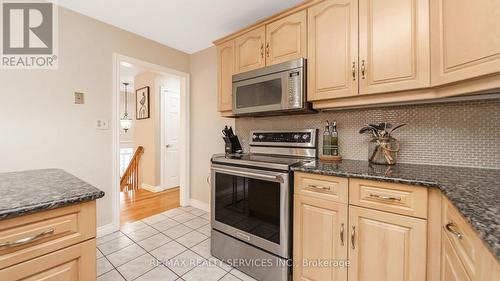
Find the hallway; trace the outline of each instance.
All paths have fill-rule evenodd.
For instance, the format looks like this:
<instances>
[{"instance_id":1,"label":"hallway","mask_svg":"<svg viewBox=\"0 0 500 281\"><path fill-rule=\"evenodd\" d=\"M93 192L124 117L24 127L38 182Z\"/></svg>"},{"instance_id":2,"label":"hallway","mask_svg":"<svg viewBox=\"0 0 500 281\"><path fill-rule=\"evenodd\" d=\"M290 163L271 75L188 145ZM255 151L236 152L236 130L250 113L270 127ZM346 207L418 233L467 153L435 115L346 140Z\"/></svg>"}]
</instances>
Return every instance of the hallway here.
<instances>
[{"instance_id":1,"label":"hallway","mask_svg":"<svg viewBox=\"0 0 500 281\"><path fill-rule=\"evenodd\" d=\"M122 225L126 223L137 221L142 219L180 206L179 199L179 187L178 187L156 193L148 191L144 189L139 189L135 191L124 192L120 192L120 222Z\"/></svg>"}]
</instances>

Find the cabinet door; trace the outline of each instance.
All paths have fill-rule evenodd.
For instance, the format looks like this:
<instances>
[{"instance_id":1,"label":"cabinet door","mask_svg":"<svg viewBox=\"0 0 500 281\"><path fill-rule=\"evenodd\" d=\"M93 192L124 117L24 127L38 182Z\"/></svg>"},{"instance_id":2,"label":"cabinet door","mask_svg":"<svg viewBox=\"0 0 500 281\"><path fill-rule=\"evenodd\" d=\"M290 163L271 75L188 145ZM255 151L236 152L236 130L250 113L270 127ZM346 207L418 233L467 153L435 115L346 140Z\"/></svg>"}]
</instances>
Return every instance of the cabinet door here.
<instances>
[{"instance_id":1,"label":"cabinet door","mask_svg":"<svg viewBox=\"0 0 500 281\"><path fill-rule=\"evenodd\" d=\"M496 0L431 0L432 65L432 71L433 85L443 84L475 77L500 71L500 1Z\"/></svg>"},{"instance_id":2,"label":"cabinet door","mask_svg":"<svg viewBox=\"0 0 500 281\"><path fill-rule=\"evenodd\" d=\"M235 73L239 73L248 71L260 68L265 66L264 50L265 38L265 26L252 30L240 36L235 39Z\"/></svg>"},{"instance_id":3,"label":"cabinet door","mask_svg":"<svg viewBox=\"0 0 500 281\"><path fill-rule=\"evenodd\" d=\"M348 274L350 281L426 281L426 220L358 207L350 206L349 211L349 242L349 255L350 265Z\"/></svg>"},{"instance_id":4,"label":"cabinet door","mask_svg":"<svg viewBox=\"0 0 500 281\"><path fill-rule=\"evenodd\" d=\"M232 76L234 72L234 41L230 41L217 46L217 54L218 76L218 110L222 112L225 111L232 111Z\"/></svg>"},{"instance_id":5,"label":"cabinet door","mask_svg":"<svg viewBox=\"0 0 500 281\"><path fill-rule=\"evenodd\" d=\"M441 277L441 281L469 281L471 280L467 274L465 269L460 260L458 256L445 233L443 233L442 238L442 258L441 265L442 263Z\"/></svg>"},{"instance_id":6,"label":"cabinet door","mask_svg":"<svg viewBox=\"0 0 500 281\"><path fill-rule=\"evenodd\" d=\"M398 91L426 87L430 86L430 57L429 34L429 0L359 0L359 34L360 86L360 94L367 94Z\"/></svg>"},{"instance_id":7,"label":"cabinet door","mask_svg":"<svg viewBox=\"0 0 500 281\"><path fill-rule=\"evenodd\" d=\"M330 265L327 266L315 264L317 262L345 261L347 257L347 205L311 197L299 195L295 195L294 199L294 237L293 258L295 266L293 271L294 281L302 280L307 281L313 280L330 281L347 280L347 271L346 267Z\"/></svg>"},{"instance_id":8,"label":"cabinet door","mask_svg":"<svg viewBox=\"0 0 500 281\"><path fill-rule=\"evenodd\" d=\"M308 95L308 101L324 100L341 97L354 96L358 94L358 38L358 0L326 0L308 9Z\"/></svg>"},{"instance_id":9,"label":"cabinet door","mask_svg":"<svg viewBox=\"0 0 500 281\"><path fill-rule=\"evenodd\" d=\"M95 280L96 272L96 248L95 239L92 239L33 259L0 270L0 280L18 280L33 281L37 280L52 281L62 281Z\"/></svg>"},{"instance_id":10,"label":"cabinet door","mask_svg":"<svg viewBox=\"0 0 500 281\"><path fill-rule=\"evenodd\" d=\"M301 11L266 25L266 65L270 65L279 63L298 58L306 57L306 25L307 23L306 10Z\"/></svg>"}]
</instances>

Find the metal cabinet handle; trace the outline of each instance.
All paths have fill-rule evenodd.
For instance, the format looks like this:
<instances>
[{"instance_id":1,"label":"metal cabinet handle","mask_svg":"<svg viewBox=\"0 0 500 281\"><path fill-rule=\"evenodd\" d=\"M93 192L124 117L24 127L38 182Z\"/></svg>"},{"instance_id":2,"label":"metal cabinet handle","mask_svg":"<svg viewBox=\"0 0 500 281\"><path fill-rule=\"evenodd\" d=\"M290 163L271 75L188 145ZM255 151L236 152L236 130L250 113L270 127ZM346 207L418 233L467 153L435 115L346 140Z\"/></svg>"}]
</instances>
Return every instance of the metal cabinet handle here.
<instances>
[{"instance_id":1,"label":"metal cabinet handle","mask_svg":"<svg viewBox=\"0 0 500 281\"><path fill-rule=\"evenodd\" d=\"M268 42L266 45L266 56L269 57L270 55L270 46Z\"/></svg>"},{"instance_id":2,"label":"metal cabinet handle","mask_svg":"<svg viewBox=\"0 0 500 281\"><path fill-rule=\"evenodd\" d=\"M353 81L356 81L356 69L355 62L353 62L352 65L352 75Z\"/></svg>"},{"instance_id":3,"label":"metal cabinet handle","mask_svg":"<svg viewBox=\"0 0 500 281\"><path fill-rule=\"evenodd\" d=\"M383 195L374 194L370 194L370 197L379 199L383 200L396 201L400 201L402 200L401 197L381 196Z\"/></svg>"},{"instance_id":4,"label":"metal cabinet handle","mask_svg":"<svg viewBox=\"0 0 500 281\"><path fill-rule=\"evenodd\" d=\"M11 241L5 242L0 244L0 248L7 247L11 247L26 244L38 240L47 235L52 234L54 233L54 229L52 228L49 229L44 231L43 232L33 236L20 239L15 241Z\"/></svg>"},{"instance_id":5,"label":"metal cabinet handle","mask_svg":"<svg viewBox=\"0 0 500 281\"><path fill-rule=\"evenodd\" d=\"M262 43L260 47L260 52L261 58L264 58L264 44Z\"/></svg>"},{"instance_id":6,"label":"metal cabinet handle","mask_svg":"<svg viewBox=\"0 0 500 281\"><path fill-rule=\"evenodd\" d=\"M206 180L209 185L211 185L211 174L209 171L209 173Z\"/></svg>"},{"instance_id":7,"label":"metal cabinet handle","mask_svg":"<svg viewBox=\"0 0 500 281\"><path fill-rule=\"evenodd\" d=\"M308 187L321 190L329 190L327 191L331 190L330 187L319 186L315 185L308 185Z\"/></svg>"},{"instance_id":8,"label":"metal cabinet handle","mask_svg":"<svg viewBox=\"0 0 500 281\"><path fill-rule=\"evenodd\" d=\"M365 73L366 69L365 64L365 60L362 60L361 69L362 79L365 79Z\"/></svg>"},{"instance_id":9,"label":"metal cabinet handle","mask_svg":"<svg viewBox=\"0 0 500 281\"><path fill-rule=\"evenodd\" d=\"M341 246L344 246L344 225L342 222L340 229L340 236Z\"/></svg>"},{"instance_id":10,"label":"metal cabinet handle","mask_svg":"<svg viewBox=\"0 0 500 281\"><path fill-rule=\"evenodd\" d=\"M456 224L452 222L450 222L445 225L445 229L449 232L456 236L457 236L458 239L462 239L463 238L463 234L457 230L454 228L456 228Z\"/></svg>"},{"instance_id":11,"label":"metal cabinet handle","mask_svg":"<svg viewBox=\"0 0 500 281\"><path fill-rule=\"evenodd\" d=\"M351 245L352 249L355 249L355 237L356 233L355 226L352 226L351 237Z\"/></svg>"}]
</instances>

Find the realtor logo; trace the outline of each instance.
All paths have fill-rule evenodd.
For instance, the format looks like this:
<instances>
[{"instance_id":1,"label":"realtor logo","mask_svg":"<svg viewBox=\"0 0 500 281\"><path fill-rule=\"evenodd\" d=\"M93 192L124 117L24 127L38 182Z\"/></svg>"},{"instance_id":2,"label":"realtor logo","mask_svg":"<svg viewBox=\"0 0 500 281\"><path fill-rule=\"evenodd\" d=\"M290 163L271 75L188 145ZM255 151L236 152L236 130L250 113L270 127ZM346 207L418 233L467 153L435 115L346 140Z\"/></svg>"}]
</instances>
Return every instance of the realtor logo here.
<instances>
[{"instance_id":1,"label":"realtor logo","mask_svg":"<svg viewBox=\"0 0 500 281\"><path fill-rule=\"evenodd\" d=\"M1 23L2 39L1 48L1 67L15 69L52 69L57 68L58 64L57 55L57 16L56 5L50 2L34 0L36 1L1 1L1 14L2 18Z\"/></svg>"}]
</instances>

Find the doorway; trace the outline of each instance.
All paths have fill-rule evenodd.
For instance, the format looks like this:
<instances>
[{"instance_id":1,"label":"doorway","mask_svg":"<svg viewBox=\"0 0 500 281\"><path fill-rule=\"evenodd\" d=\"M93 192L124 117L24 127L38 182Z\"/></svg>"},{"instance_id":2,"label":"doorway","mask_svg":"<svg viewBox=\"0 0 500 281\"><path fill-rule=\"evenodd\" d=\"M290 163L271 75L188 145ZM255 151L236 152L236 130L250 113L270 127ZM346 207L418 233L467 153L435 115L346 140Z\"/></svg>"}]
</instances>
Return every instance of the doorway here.
<instances>
[{"instance_id":1,"label":"doorway","mask_svg":"<svg viewBox=\"0 0 500 281\"><path fill-rule=\"evenodd\" d=\"M113 200L113 231L119 229L121 224L131 222L180 206L188 205L189 183L189 155L188 151L189 143L189 132L187 124L189 124L189 74L181 72L122 55L115 54L113 59L114 63L113 71L114 75L114 102L113 106L114 118L112 125L114 143L113 180L114 189ZM144 149L138 167L137 186L132 190L123 189L120 184L127 169L124 165L131 164L140 147ZM128 109L128 116L132 119L130 127L125 131L120 119L124 119L124 109ZM149 91L149 114L145 114L144 100ZM140 118L136 114L138 101L141 105ZM124 94L124 82L129 85L128 94ZM136 91L141 91L141 99L136 97ZM124 95L128 101L128 107L123 103Z\"/></svg>"}]
</instances>

